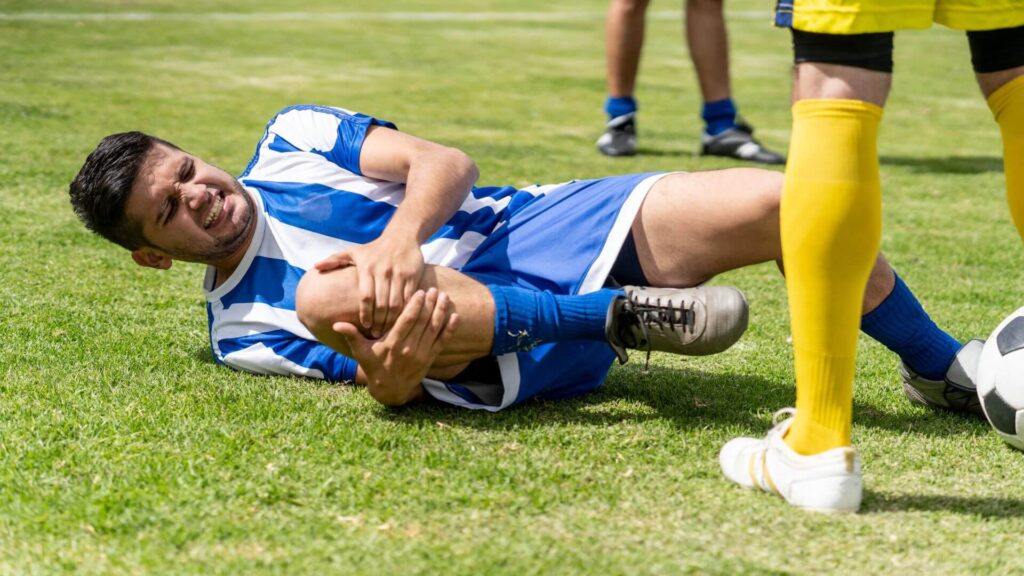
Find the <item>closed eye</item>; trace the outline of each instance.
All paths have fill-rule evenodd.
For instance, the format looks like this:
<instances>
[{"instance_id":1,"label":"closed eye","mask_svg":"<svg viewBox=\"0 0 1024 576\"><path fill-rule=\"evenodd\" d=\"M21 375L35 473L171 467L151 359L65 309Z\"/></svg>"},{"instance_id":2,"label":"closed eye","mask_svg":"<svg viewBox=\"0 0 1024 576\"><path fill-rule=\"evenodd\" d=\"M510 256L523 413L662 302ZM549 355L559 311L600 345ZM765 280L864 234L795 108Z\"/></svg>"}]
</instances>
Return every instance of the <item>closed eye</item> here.
<instances>
[{"instance_id":1,"label":"closed eye","mask_svg":"<svg viewBox=\"0 0 1024 576\"><path fill-rule=\"evenodd\" d=\"M178 176L179 182L186 182L191 179L195 172L194 165L194 161L190 158L186 157L179 168Z\"/></svg>"},{"instance_id":2,"label":"closed eye","mask_svg":"<svg viewBox=\"0 0 1024 576\"><path fill-rule=\"evenodd\" d=\"M177 205L177 201L174 199L168 199L166 203L166 207L164 211L165 215L162 222L162 225L166 226L170 221L173 217L176 211Z\"/></svg>"}]
</instances>

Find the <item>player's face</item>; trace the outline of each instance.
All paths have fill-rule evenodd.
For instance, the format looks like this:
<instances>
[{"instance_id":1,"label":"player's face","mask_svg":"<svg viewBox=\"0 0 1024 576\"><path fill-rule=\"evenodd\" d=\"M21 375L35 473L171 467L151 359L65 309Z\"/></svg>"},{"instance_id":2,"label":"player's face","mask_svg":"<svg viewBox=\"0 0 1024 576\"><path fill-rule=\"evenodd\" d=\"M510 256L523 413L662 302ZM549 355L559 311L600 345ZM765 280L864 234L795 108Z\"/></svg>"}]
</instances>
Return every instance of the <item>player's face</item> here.
<instances>
[{"instance_id":1,"label":"player's face","mask_svg":"<svg viewBox=\"0 0 1024 576\"><path fill-rule=\"evenodd\" d=\"M151 247L148 251L170 259L199 262L218 266L242 258L255 226L254 205L252 198L231 175L186 152L159 143L150 151L134 184L126 205L126 217L141 224L144 239ZM170 263L153 260L150 266L167 268Z\"/></svg>"}]
</instances>

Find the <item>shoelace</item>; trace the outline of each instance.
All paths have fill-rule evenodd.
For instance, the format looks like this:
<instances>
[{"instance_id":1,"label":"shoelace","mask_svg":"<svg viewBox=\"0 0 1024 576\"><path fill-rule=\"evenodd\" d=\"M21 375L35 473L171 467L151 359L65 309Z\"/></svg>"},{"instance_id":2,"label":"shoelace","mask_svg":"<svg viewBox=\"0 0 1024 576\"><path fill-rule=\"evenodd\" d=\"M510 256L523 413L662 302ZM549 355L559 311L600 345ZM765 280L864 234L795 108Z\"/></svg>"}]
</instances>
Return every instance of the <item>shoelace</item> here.
<instances>
[{"instance_id":1,"label":"shoelace","mask_svg":"<svg viewBox=\"0 0 1024 576\"><path fill-rule=\"evenodd\" d=\"M674 330L677 324L685 331L688 330L691 334L695 331L696 310L696 301L692 302L689 308L683 305L676 309L671 298L663 305L659 297L652 303L649 297L642 300L644 301L629 299L627 303L627 308L636 314L642 327L645 338L647 338L647 324L654 324L663 330L666 324L670 330Z\"/></svg>"},{"instance_id":2,"label":"shoelace","mask_svg":"<svg viewBox=\"0 0 1024 576\"><path fill-rule=\"evenodd\" d=\"M689 308L683 305L676 309L671 298L663 305L660 297L655 299L652 304L650 297L645 297L642 301L638 299L628 298L622 310L635 314L640 329L646 354L644 371L648 371L651 351L651 346L648 325L656 325L663 330L667 324L669 331L674 331L677 324L684 331L694 333L696 321L696 302L692 302Z\"/></svg>"}]
</instances>

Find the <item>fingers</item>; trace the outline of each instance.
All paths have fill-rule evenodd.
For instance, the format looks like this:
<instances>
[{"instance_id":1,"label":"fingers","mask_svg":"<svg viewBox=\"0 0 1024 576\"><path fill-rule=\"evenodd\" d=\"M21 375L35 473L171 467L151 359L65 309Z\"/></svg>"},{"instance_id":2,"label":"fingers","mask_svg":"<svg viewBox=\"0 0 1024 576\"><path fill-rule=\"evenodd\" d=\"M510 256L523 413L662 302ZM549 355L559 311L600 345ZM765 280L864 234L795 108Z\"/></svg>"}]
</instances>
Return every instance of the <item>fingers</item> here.
<instances>
[{"instance_id":1,"label":"fingers","mask_svg":"<svg viewBox=\"0 0 1024 576\"><path fill-rule=\"evenodd\" d=\"M450 302L448 295L445 293L439 293L436 297L436 304L433 309L430 319L429 330L425 332L425 336L428 336L431 342L437 339L442 333L448 319L448 310Z\"/></svg>"},{"instance_id":2,"label":"fingers","mask_svg":"<svg viewBox=\"0 0 1024 576\"><path fill-rule=\"evenodd\" d=\"M358 275L359 311L359 320L364 329L377 339L380 335L373 331L373 319L375 291L374 279L372 273L364 267L356 267Z\"/></svg>"},{"instance_id":3,"label":"fingers","mask_svg":"<svg viewBox=\"0 0 1024 576\"><path fill-rule=\"evenodd\" d=\"M423 308L426 296L422 291L416 291L399 315L394 325L388 333L387 339L390 344L397 347L406 343L410 340L410 334L415 330Z\"/></svg>"},{"instance_id":4,"label":"fingers","mask_svg":"<svg viewBox=\"0 0 1024 576\"><path fill-rule=\"evenodd\" d=\"M371 333L378 338L383 334L387 324L387 321L390 310L390 292L392 283L390 277L386 275L384 276L378 276L373 279L374 287L373 293L374 299L372 313L372 324ZM397 318L397 312L402 308L400 306L395 309Z\"/></svg>"},{"instance_id":5,"label":"fingers","mask_svg":"<svg viewBox=\"0 0 1024 576\"><path fill-rule=\"evenodd\" d=\"M443 330L434 341L431 350L432 358L436 358L452 338L459 324L459 317L457 313L453 312L449 317L443 328Z\"/></svg>"},{"instance_id":6,"label":"fingers","mask_svg":"<svg viewBox=\"0 0 1024 576\"><path fill-rule=\"evenodd\" d=\"M333 330L345 339L356 360L360 360L359 356L363 356L363 352L369 350L371 343L363 336L358 327L353 324L346 322L335 322L332 326Z\"/></svg>"},{"instance_id":7,"label":"fingers","mask_svg":"<svg viewBox=\"0 0 1024 576\"><path fill-rule=\"evenodd\" d=\"M426 332L431 324L432 316L437 306L439 295L438 289L431 287L425 294L423 304L420 309L417 321L409 335L409 344L413 346L420 346Z\"/></svg>"},{"instance_id":8,"label":"fingers","mask_svg":"<svg viewBox=\"0 0 1024 576\"><path fill-rule=\"evenodd\" d=\"M319 271L324 272L353 265L352 255L347 252L340 252L331 255L313 265Z\"/></svg>"},{"instance_id":9,"label":"fingers","mask_svg":"<svg viewBox=\"0 0 1024 576\"><path fill-rule=\"evenodd\" d=\"M407 298L402 291L402 285L395 282L393 278L389 290L389 298L387 301L386 316L381 329L386 332L395 322L403 309L404 305L412 295L411 292Z\"/></svg>"}]
</instances>

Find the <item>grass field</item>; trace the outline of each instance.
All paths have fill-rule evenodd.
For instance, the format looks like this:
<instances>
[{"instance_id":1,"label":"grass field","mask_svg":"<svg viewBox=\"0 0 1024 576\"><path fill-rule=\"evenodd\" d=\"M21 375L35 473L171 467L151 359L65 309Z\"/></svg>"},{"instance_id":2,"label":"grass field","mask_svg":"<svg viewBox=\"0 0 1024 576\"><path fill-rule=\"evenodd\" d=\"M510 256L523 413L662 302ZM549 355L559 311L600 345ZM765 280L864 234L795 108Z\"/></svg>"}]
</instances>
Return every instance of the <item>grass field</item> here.
<instances>
[{"instance_id":1,"label":"grass field","mask_svg":"<svg viewBox=\"0 0 1024 576\"><path fill-rule=\"evenodd\" d=\"M602 390L574 401L533 403L493 416L430 404L397 410L377 406L362 389L294 379L254 377L217 368L209 351L199 266L178 265L165 274L139 268L119 249L87 233L70 212L66 188L88 151L107 133L132 129L155 132L237 174L244 168L268 118L285 105L304 102L332 104L389 119L408 132L460 147L477 159L484 184L530 184L629 172L720 168L730 162L697 158L699 99L672 5L655 6L638 89L642 156L621 160L604 159L591 146L602 126L604 0L308 2L163 0L0 1L0 573L674 574L679 573L1008 573L1022 571L1024 455L1007 448L984 423L910 406L900 391L895 356L862 338L855 395L855 439L864 459L866 490L862 514L844 517L814 516L727 484L718 473L717 449L737 434L763 434L774 410L794 402L783 282L770 264L736 272L718 280L747 290L753 326L740 344L720 356L702 359L655 356L647 374L639 361L614 369ZM896 79L880 144L885 205L884 251L939 322L960 338L983 336L1020 302L1024 260L1005 206L998 131L974 84L963 35L941 29L898 35ZM783 149L788 139L789 35L768 25L769 1L729 0L735 94L765 142Z\"/></svg>"}]
</instances>

